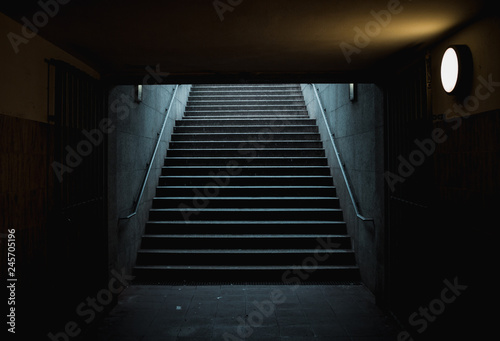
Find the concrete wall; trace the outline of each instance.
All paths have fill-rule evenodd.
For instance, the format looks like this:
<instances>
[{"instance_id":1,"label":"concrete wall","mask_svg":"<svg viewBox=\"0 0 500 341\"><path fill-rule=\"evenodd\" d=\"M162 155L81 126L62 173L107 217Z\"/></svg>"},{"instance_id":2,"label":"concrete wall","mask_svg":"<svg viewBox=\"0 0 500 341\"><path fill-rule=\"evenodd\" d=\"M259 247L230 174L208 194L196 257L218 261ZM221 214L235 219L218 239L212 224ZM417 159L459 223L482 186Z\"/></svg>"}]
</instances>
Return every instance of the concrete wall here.
<instances>
[{"instance_id":1,"label":"concrete wall","mask_svg":"<svg viewBox=\"0 0 500 341\"><path fill-rule=\"evenodd\" d=\"M323 141L332 171L349 233L352 238L355 251L363 282L376 294L382 289L383 282L384 198L384 190L383 173L384 169L383 142L383 91L375 85L367 84L357 84L357 99L352 102L349 98L349 84L315 84L324 109L327 121L336 143L342 161L345 165L346 173L360 213L366 217L374 218L374 222L364 222L357 218L351 201L338 163L325 128L319 107L311 84L301 85L309 112L319 123Z\"/></svg>"},{"instance_id":2,"label":"concrete wall","mask_svg":"<svg viewBox=\"0 0 500 341\"><path fill-rule=\"evenodd\" d=\"M116 123L116 131L109 136L109 159L108 168L109 178L108 195L109 205L108 210L109 266L110 270L126 268L129 274L135 262L137 252L152 203L158 181L171 134L176 120L182 117L189 92L191 86L183 85L178 87L171 109L168 115L166 126L136 215L129 219L119 219L129 215L134 209L134 203L138 196L163 123L176 86L172 85L148 85L143 87L143 99L141 103L134 102L134 86L117 86L111 89L109 96L109 118Z\"/></svg>"}]
</instances>

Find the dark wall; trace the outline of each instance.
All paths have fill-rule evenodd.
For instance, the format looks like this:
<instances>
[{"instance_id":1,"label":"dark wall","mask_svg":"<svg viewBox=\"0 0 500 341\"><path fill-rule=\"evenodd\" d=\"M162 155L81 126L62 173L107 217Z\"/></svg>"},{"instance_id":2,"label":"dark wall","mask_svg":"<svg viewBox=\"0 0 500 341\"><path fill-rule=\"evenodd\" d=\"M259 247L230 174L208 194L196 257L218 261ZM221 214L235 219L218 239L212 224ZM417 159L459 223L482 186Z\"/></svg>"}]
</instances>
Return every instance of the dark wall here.
<instances>
[{"instance_id":1,"label":"dark wall","mask_svg":"<svg viewBox=\"0 0 500 341\"><path fill-rule=\"evenodd\" d=\"M8 229L15 229L17 237L22 246L18 250L17 254L19 265L34 262L28 266L32 269L36 268L36 262L43 263L47 251L45 245L47 220L44 219L47 208L52 205L51 196L48 190L52 183L50 180L48 152L50 147L49 137L51 132L48 125L44 123L8 116L0 115L0 163L1 167L0 176L0 209L2 213L0 219L1 233L6 234ZM5 274L6 235L1 235L2 247L2 278ZM18 274L24 274L23 270Z\"/></svg>"},{"instance_id":2,"label":"dark wall","mask_svg":"<svg viewBox=\"0 0 500 341\"><path fill-rule=\"evenodd\" d=\"M67 322L72 321L76 306L88 296L96 293L95 285L100 289L106 284L107 275L94 268L92 254L98 255L94 242L88 240L100 226L94 224L94 211L87 212L85 221L72 220L62 214L57 199L59 183L52 166L55 157L56 131L54 123L48 121L48 105L54 103L55 98L48 96L47 90L55 88L48 85L48 65L45 60L53 59L63 60L83 70L94 78L99 78L99 74L74 57L40 37L36 35L16 53L7 38L0 41L0 71L0 141L0 217L1 249L0 271L3 282L9 265L6 259L8 229L15 229L15 250L16 298L16 337L29 336L41 340L47 337L47 332L63 330ZM5 37L10 32L20 32L22 26L0 13L0 29ZM3 304L1 322L4 328L8 305ZM79 168L79 173L87 173L86 165ZM11 294L3 288L2 295L6 298ZM75 143L79 142L81 135L74 135ZM74 110L78 107L82 110L83 106L75 105ZM81 181L79 189L85 186ZM67 144L62 144L63 151Z\"/></svg>"},{"instance_id":3,"label":"dark wall","mask_svg":"<svg viewBox=\"0 0 500 341\"><path fill-rule=\"evenodd\" d=\"M53 204L50 188L51 186L48 154L50 130L47 124L4 115L0 115L0 230L1 236L0 243L0 261L1 277L4 281L7 277L8 230L15 229L14 272L16 280L16 287L17 330L28 330L32 327L29 319L37 315L43 319L44 305L34 304L43 302L32 289L39 280L47 274L48 266L48 249L47 245L48 229L47 209ZM43 290L47 288L46 281L37 286ZM2 292L6 301L9 294L3 287ZM8 312L6 308L2 313L2 323ZM4 308L9 306L2 304ZM8 325L1 323L4 327Z\"/></svg>"},{"instance_id":4,"label":"dark wall","mask_svg":"<svg viewBox=\"0 0 500 341\"><path fill-rule=\"evenodd\" d=\"M91 142L84 132L95 132L104 112L104 91L96 80L66 63L59 62L46 72L52 74L51 83L45 90L50 89L49 105L46 109L51 123L42 122L2 115L0 121L2 141L1 154L1 204L2 220L1 229L2 237L14 234L15 247L7 248L7 240L2 238L2 278L16 278L15 302L17 335L35 335L41 338L46 337L48 333L64 330L66 323L76 320L75 310L80 303L106 285L107 278L106 265L100 265L106 254L107 244L105 218L106 203L104 194L106 185L104 147L107 141L103 133L98 141ZM6 273L7 266L16 270ZM7 251L11 252L7 263ZM32 321L38 321L35 327Z\"/></svg>"},{"instance_id":5,"label":"dark wall","mask_svg":"<svg viewBox=\"0 0 500 341\"><path fill-rule=\"evenodd\" d=\"M500 204L497 194L500 190L499 160L500 142L498 135L500 111L480 113L462 121L460 129L453 129L457 121L452 122L440 121L432 122L432 116L426 115L418 120L405 118L404 111L397 111L393 117L388 113L386 119L405 123L397 126L400 132L388 129L387 133L392 138L387 146L388 164L394 161L394 168L387 169L403 179L394 185L395 191L387 185L388 271L386 303L416 339L426 340L435 337L450 337L488 330L492 322L485 309L493 291L491 280L496 250L494 243L495 213ZM445 281L457 283L467 288L454 303L445 306L445 312L439 314L427 327L410 320L411 316L421 319L419 309L440 298L441 292L446 286ZM406 147L397 154L391 153L393 145ZM432 143L432 136L441 137ZM407 103L400 108L409 107L412 103ZM423 154L422 163L418 160ZM420 146L414 141L420 141Z\"/></svg>"},{"instance_id":6,"label":"dark wall","mask_svg":"<svg viewBox=\"0 0 500 341\"><path fill-rule=\"evenodd\" d=\"M389 79L385 86L386 94L386 194L388 241L388 275L385 301L414 339L424 340L463 337L485 338L494 324L486 309L494 291L491 276L495 269L494 259L498 258L493 235L495 228L495 211L500 202L497 194L500 190L499 154L500 102L497 94L500 76L497 61L500 54L498 48L487 44L488 37L500 32L497 20L485 19L471 25L435 46L427 57L423 55L413 66ZM473 78L468 92L460 97L445 94L441 86L439 73L442 54L449 44L465 44L470 47L474 62ZM453 301L444 302L442 294L451 284L460 291Z\"/></svg>"}]
</instances>

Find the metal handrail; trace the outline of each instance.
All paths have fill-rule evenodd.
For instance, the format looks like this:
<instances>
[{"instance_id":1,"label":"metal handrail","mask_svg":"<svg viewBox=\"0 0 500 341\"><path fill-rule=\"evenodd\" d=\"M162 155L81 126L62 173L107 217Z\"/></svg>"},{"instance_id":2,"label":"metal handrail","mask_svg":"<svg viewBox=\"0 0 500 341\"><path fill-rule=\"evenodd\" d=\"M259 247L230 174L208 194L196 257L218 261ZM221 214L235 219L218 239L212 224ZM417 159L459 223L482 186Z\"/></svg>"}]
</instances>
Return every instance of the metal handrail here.
<instances>
[{"instance_id":1,"label":"metal handrail","mask_svg":"<svg viewBox=\"0 0 500 341\"><path fill-rule=\"evenodd\" d=\"M135 207L133 212L127 216L119 219L122 220L129 219L137 214L138 207L141 201L146 185L153 163L161 140L163 132L165 128L167 120L175 98L177 90L180 85L176 85L169 106L167 110L161 130L159 134L157 142L153 153L150 161L148 165L148 169L145 176L141 189L140 193L135 203Z\"/></svg>"},{"instance_id":2,"label":"metal handrail","mask_svg":"<svg viewBox=\"0 0 500 341\"><path fill-rule=\"evenodd\" d=\"M316 98L318 102L324 123L329 137L338 161L347 189L355 211L357 217L363 221L374 221L374 218L368 218L361 215L356 202L353 195L345 170L339 154L334 140L326 118L324 109L318 94L315 84L310 84L313 88Z\"/></svg>"}]
</instances>

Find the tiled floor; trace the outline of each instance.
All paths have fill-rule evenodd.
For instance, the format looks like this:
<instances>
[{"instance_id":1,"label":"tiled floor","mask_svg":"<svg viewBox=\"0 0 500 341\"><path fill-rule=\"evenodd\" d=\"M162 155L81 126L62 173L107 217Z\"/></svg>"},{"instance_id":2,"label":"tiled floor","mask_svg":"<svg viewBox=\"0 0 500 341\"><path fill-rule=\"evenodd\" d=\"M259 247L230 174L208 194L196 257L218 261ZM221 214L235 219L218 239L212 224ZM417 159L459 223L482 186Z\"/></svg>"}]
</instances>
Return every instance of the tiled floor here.
<instances>
[{"instance_id":1,"label":"tiled floor","mask_svg":"<svg viewBox=\"0 0 500 341\"><path fill-rule=\"evenodd\" d=\"M210 340L303 341L309 340L326 341L396 340L399 331L391 319L385 316L374 303L374 296L362 285L307 285L295 286L273 285L224 285L202 286L158 286L134 285L129 287L120 295L118 303L110 313L101 320L96 328L85 338L91 340L141 341L198 340Z\"/></svg>"}]
</instances>

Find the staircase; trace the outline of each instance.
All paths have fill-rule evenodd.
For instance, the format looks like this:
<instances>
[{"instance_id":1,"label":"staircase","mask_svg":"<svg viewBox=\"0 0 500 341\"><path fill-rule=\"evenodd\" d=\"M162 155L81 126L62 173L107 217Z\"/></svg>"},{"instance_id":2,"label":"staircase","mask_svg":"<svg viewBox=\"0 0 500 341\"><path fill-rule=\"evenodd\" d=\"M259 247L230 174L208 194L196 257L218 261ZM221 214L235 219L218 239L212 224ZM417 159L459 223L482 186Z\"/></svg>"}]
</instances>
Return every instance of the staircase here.
<instances>
[{"instance_id":1,"label":"staircase","mask_svg":"<svg viewBox=\"0 0 500 341\"><path fill-rule=\"evenodd\" d=\"M235 282L278 281L292 284L310 281L359 281L359 273L329 168L315 120L309 118L299 85L194 85L191 91L183 119L176 122L161 177L134 270L137 279L162 282L179 281L231 281Z\"/></svg>"}]
</instances>

